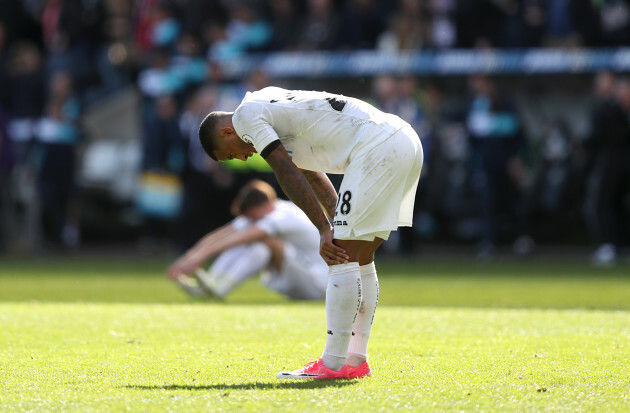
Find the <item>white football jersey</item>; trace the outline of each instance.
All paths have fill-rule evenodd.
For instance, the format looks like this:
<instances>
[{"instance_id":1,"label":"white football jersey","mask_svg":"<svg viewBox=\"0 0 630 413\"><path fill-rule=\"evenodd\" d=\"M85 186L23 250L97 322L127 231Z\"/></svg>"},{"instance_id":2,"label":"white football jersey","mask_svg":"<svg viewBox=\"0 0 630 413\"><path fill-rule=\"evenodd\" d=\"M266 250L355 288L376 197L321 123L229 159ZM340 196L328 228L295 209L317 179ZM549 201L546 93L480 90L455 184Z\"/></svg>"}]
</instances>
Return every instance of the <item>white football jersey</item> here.
<instances>
[{"instance_id":1,"label":"white football jersey","mask_svg":"<svg viewBox=\"0 0 630 413\"><path fill-rule=\"evenodd\" d=\"M330 173L344 173L355 151L362 150L369 150L382 142L408 124L397 116L380 111L371 105L358 99L324 92L310 91L288 90L276 87L268 87L255 92L248 92L239 106L235 111L232 119L235 130L241 139L253 146L260 153L270 144L279 139L291 157L292 161L301 169Z\"/></svg>"},{"instance_id":2,"label":"white football jersey","mask_svg":"<svg viewBox=\"0 0 630 413\"><path fill-rule=\"evenodd\" d=\"M283 200L277 200L274 204L274 210L257 221L253 222L243 216L238 217L232 221L232 225L238 230L242 230L250 225L253 225L261 229L269 235L277 237L294 246L304 253L312 253L319 256L319 247L320 237L318 231L308 218L303 211L291 202Z\"/></svg>"}]
</instances>

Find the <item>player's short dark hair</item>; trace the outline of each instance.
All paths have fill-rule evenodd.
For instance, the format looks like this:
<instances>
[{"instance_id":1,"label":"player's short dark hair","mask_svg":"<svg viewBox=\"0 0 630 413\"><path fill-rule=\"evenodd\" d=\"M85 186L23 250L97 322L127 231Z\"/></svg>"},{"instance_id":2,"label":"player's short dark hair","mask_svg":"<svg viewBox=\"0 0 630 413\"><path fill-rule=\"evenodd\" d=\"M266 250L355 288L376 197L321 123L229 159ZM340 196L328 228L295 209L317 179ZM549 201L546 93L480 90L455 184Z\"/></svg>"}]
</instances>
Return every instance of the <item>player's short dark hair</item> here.
<instances>
[{"instance_id":1,"label":"player's short dark hair","mask_svg":"<svg viewBox=\"0 0 630 413\"><path fill-rule=\"evenodd\" d=\"M247 209L261 205L267 202L275 202L277 198L277 194L272 186L262 180L254 179L242 187L233 201L231 207L231 213L236 216L243 214Z\"/></svg>"},{"instance_id":2,"label":"player's short dark hair","mask_svg":"<svg viewBox=\"0 0 630 413\"><path fill-rule=\"evenodd\" d=\"M204 150L213 160L218 161L214 152L217 148L216 140L217 138L217 126L222 117L228 113L216 111L208 114L201 123L198 132L200 142Z\"/></svg>"}]
</instances>

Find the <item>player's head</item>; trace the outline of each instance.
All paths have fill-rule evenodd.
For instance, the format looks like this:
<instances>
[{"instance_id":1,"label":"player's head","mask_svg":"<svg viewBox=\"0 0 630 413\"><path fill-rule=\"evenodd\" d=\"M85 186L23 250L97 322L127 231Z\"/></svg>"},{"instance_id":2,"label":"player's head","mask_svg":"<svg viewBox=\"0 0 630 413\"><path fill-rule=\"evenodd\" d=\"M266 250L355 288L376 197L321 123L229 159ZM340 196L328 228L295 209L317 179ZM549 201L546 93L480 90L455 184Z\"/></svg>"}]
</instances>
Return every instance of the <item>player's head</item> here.
<instances>
[{"instance_id":1,"label":"player's head","mask_svg":"<svg viewBox=\"0 0 630 413\"><path fill-rule=\"evenodd\" d=\"M273 210L273 205L277 198L276 192L272 186L261 180L252 180L242 187L233 201L231 207L232 214L236 216L243 215L255 221L262 218Z\"/></svg>"},{"instance_id":2,"label":"player's head","mask_svg":"<svg viewBox=\"0 0 630 413\"><path fill-rule=\"evenodd\" d=\"M213 159L219 161L223 161L233 159L240 159L244 161L254 153L255 149L250 145L241 140L234 129L232 122L232 113L216 111L208 114L202 122L199 129L199 136L200 142L206 153Z\"/></svg>"}]
</instances>

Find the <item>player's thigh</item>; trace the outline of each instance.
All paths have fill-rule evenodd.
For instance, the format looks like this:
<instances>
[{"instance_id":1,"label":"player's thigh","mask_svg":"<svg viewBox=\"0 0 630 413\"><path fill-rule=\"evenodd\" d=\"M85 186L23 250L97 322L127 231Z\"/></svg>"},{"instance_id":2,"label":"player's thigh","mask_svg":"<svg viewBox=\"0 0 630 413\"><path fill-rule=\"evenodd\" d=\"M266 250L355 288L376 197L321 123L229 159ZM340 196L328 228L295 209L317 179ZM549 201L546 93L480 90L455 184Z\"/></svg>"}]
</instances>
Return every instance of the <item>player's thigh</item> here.
<instances>
[{"instance_id":1,"label":"player's thigh","mask_svg":"<svg viewBox=\"0 0 630 413\"><path fill-rule=\"evenodd\" d=\"M373 234L378 237L384 237L377 233L395 230L399 224L409 225L408 211L413 209L413 200L416 196L410 196L410 190L415 195L415 188L411 188L412 184L418 180L423 158L422 148L416 134L409 127L410 131L402 130L383 143L367 152L359 154L353 159L347 169L341 184L334 222L335 230L335 239L358 239L372 241L375 237L361 237L366 234ZM410 203L405 209L400 207Z\"/></svg>"},{"instance_id":2,"label":"player's thigh","mask_svg":"<svg viewBox=\"0 0 630 413\"><path fill-rule=\"evenodd\" d=\"M335 239L335 244L343 248L350 258L350 262L357 262L361 265L365 265L375 260L374 259L374 253L380 246L384 240L381 238L376 238L372 241L354 240L343 240Z\"/></svg>"}]
</instances>

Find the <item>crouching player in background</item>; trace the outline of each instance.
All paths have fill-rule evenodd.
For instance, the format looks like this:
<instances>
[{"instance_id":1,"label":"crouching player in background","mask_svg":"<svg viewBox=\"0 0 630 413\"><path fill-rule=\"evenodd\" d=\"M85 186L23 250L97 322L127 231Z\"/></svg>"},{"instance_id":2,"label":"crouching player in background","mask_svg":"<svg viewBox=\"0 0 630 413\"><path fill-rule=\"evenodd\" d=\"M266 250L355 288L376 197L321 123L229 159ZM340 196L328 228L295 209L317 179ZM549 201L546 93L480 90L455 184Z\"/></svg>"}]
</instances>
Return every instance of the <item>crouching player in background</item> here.
<instances>
[{"instance_id":1,"label":"crouching player in background","mask_svg":"<svg viewBox=\"0 0 630 413\"><path fill-rule=\"evenodd\" d=\"M240 284L255 275L261 272L261 282L270 289L294 299L324 300L327 284L328 267L319 253L319 233L301 209L290 202L276 199L275 190L268 184L259 180L252 180L240 190L232 205L232 213L237 216L234 220L207 235L170 266L167 271L168 276L192 296L212 295L223 298ZM204 261L216 257L208 271L202 269Z\"/></svg>"}]
</instances>

